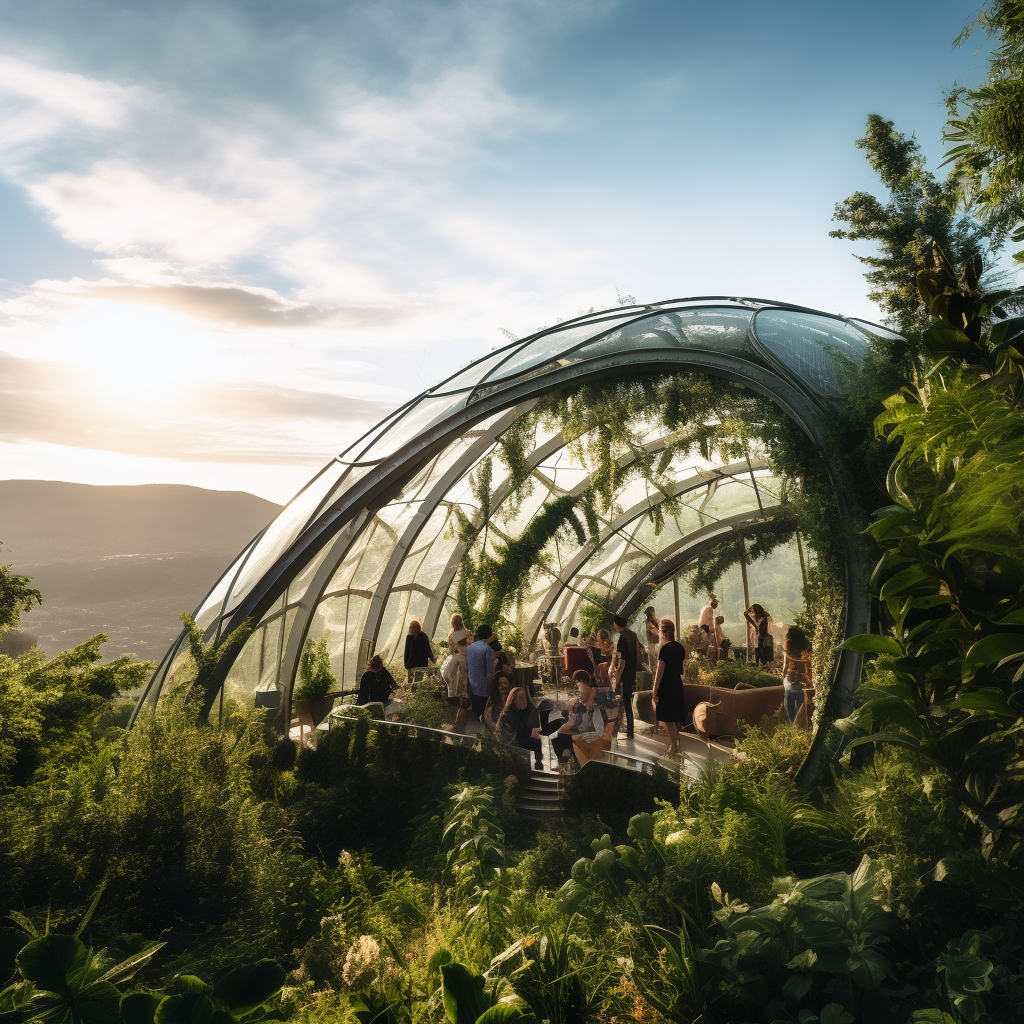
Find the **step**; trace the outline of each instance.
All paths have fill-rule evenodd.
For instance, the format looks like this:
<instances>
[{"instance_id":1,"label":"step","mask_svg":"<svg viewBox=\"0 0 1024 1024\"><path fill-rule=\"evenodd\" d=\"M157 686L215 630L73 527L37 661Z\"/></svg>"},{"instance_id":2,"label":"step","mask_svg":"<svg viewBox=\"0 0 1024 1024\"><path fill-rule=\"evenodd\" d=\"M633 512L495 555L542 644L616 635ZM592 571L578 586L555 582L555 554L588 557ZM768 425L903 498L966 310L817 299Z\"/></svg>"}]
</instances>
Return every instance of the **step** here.
<instances>
[{"instance_id":1,"label":"step","mask_svg":"<svg viewBox=\"0 0 1024 1024\"><path fill-rule=\"evenodd\" d=\"M561 802L558 800L542 800L530 798L520 798L517 802L517 808L520 812L527 813L560 813L561 809Z\"/></svg>"}]
</instances>

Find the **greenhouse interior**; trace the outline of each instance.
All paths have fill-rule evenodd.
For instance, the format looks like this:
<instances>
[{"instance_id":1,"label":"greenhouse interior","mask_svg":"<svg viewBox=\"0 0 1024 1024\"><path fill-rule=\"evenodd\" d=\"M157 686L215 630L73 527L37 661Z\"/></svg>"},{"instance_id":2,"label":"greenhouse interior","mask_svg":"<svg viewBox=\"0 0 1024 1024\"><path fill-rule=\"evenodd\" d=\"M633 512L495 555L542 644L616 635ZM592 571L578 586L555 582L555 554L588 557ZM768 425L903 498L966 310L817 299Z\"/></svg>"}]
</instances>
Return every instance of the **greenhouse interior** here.
<instances>
[{"instance_id":1,"label":"greenhouse interior","mask_svg":"<svg viewBox=\"0 0 1024 1024\"><path fill-rule=\"evenodd\" d=\"M767 609L778 662L786 627L818 615L833 633L817 631L813 690L803 716L819 747L824 723L844 711L856 682L859 655L838 649L844 637L867 630L869 611L866 581L855 546L837 547L826 539L842 533L851 490L829 430L874 340L897 337L875 324L769 300L714 295L591 312L496 350L399 408L323 468L229 566L192 617L206 645L225 650L215 670L197 684L187 628L166 654L141 696L136 713L187 680L202 687L207 713L217 717L231 700L268 708L281 730L309 743L352 705L370 658L378 655L400 687L385 720L471 740L482 727L463 723L442 674L453 616L460 615L470 632L485 622L515 659L516 683L556 708L574 687L565 648L612 629L613 616L624 617L643 645L646 608L672 620L687 651L687 684L700 685L711 727L684 723L681 759L666 756L666 735L640 698L650 690L655 661L641 661L635 686L636 738L618 727L604 759L638 771L725 756L749 719L747 691L762 691L757 709L780 707L783 687L777 663L753 665L756 630L743 614L753 605ZM300 687L303 657L322 640L330 663L329 713L311 722L293 693ZM713 652L691 650L688 638L713 592L720 631ZM404 643L413 619L431 641L433 662L409 673L403 663ZM424 711L428 691L438 706ZM824 576L835 584L822 598Z\"/></svg>"}]
</instances>

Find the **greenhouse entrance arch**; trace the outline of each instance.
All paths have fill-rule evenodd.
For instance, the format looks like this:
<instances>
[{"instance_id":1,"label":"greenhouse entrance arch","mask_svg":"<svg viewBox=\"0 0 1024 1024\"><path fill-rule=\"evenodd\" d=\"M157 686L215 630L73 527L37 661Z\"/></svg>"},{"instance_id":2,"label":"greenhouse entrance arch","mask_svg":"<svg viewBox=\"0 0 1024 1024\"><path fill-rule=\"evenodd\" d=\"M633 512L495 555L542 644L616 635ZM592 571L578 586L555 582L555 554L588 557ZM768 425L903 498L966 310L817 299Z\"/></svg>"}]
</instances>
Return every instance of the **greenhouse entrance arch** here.
<instances>
[{"instance_id":1,"label":"greenhouse entrance arch","mask_svg":"<svg viewBox=\"0 0 1024 1024\"><path fill-rule=\"evenodd\" d=\"M527 529L554 496L579 495L592 485L592 472L577 459L579 439L539 428L522 468L532 482L528 495L500 465L481 507L479 471L486 461L490 480L500 439L540 402L570 386L611 383L636 374L698 373L730 382L770 401L791 418L822 455L842 517L855 496L826 443L828 417L843 397L843 375L855 371L874 337L892 335L877 325L771 300L712 296L659 302L586 314L494 351L395 411L320 471L228 568L194 614L207 642L218 644L245 621L255 625L247 644L220 665L219 698L277 690L286 723L291 720L291 694L303 645L309 637L328 636L333 671L350 688L372 653L395 659L408 619L418 618L432 637L442 632L466 549L466 523L506 539ZM664 484L628 474L629 463L671 449L673 434L654 423L641 445L617 458L628 485L577 544L557 540L546 548L538 586L520 597L516 610L528 645L549 618L569 619L598 579L611 610L635 611L643 584L666 577L725 535L752 535L771 521L780 502L773 471L756 453L740 459L685 459L671 464ZM842 634L867 632L870 610L864 570L850 547ZM153 673L134 715L187 675L188 637L183 632ZM859 655L843 651L836 661L829 699L833 716L848 705L859 676ZM672 507L660 531L649 528L664 503Z\"/></svg>"}]
</instances>

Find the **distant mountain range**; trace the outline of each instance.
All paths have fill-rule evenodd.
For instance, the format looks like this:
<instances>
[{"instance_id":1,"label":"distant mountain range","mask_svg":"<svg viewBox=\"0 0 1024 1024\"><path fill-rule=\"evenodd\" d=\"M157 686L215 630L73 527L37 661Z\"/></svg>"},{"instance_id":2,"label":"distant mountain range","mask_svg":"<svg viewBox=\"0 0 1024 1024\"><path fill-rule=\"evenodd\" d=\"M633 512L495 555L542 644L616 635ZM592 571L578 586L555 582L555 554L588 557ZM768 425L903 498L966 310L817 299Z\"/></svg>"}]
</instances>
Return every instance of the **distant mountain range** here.
<instances>
[{"instance_id":1,"label":"distant mountain range","mask_svg":"<svg viewBox=\"0 0 1024 1024\"><path fill-rule=\"evenodd\" d=\"M22 617L21 630L34 635L49 656L102 631L111 637L105 655L132 653L147 659L159 659L180 629L179 613L193 610L232 559L252 537L275 517L281 506L246 492L209 490L180 485L98 486L35 480L0 480L0 564L12 564L15 571L31 577L43 596L43 605Z\"/></svg>"}]
</instances>

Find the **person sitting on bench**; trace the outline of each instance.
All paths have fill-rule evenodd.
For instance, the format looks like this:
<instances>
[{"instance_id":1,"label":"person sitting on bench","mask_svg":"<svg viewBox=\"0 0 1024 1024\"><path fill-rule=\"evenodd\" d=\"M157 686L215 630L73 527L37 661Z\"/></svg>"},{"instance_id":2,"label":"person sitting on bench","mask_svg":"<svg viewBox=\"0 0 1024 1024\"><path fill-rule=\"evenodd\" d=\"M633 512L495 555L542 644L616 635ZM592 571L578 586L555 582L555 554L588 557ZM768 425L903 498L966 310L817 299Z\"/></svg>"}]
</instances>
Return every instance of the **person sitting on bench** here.
<instances>
[{"instance_id":1,"label":"person sitting on bench","mask_svg":"<svg viewBox=\"0 0 1024 1024\"><path fill-rule=\"evenodd\" d=\"M560 761L564 760L563 755L569 747L581 767L589 761L600 757L604 750L610 749L614 726L620 711L619 699L609 687L596 687L589 672L581 669L572 675L579 694L578 698L570 708L568 718L551 742Z\"/></svg>"},{"instance_id":2,"label":"person sitting on bench","mask_svg":"<svg viewBox=\"0 0 1024 1024\"><path fill-rule=\"evenodd\" d=\"M504 741L515 744L519 747L533 751L536 770L541 770L543 766L540 733L541 726L540 717L526 690L520 687L515 687L509 692L506 704L497 722L496 733Z\"/></svg>"}]
</instances>

